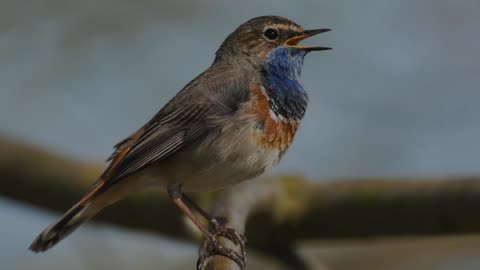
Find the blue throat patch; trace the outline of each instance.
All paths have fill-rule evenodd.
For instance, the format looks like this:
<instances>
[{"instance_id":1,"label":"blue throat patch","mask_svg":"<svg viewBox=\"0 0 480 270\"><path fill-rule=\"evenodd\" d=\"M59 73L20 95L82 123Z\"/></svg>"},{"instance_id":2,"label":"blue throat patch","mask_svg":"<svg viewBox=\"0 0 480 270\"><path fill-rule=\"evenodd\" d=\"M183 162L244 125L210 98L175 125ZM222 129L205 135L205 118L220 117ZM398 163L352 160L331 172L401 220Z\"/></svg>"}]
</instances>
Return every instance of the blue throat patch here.
<instances>
[{"instance_id":1,"label":"blue throat patch","mask_svg":"<svg viewBox=\"0 0 480 270\"><path fill-rule=\"evenodd\" d=\"M307 52L302 50L281 46L271 51L267 61L262 71L263 75L263 84L269 97L269 104L270 108L277 116L280 115L286 118L293 118L299 120L304 116L308 100L307 94L303 87L298 81L300 76L304 58Z\"/></svg>"}]
</instances>

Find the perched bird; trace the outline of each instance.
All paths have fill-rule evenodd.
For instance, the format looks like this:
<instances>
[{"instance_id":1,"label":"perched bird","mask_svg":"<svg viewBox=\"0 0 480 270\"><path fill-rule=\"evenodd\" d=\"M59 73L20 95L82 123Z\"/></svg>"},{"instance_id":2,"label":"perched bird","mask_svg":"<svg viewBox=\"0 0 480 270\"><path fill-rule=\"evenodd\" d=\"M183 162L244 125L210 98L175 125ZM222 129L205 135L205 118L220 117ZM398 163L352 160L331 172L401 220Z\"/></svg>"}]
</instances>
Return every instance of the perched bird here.
<instances>
[{"instance_id":1,"label":"perched bird","mask_svg":"<svg viewBox=\"0 0 480 270\"><path fill-rule=\"evenodd\" d=\"M297 45L301 40L317 34L329 31L329 29L306 30L301 26L287 19L276 16L262 16L247 21L230 34L221 45L211 66L188 84L142 127L115 146L115 152L109 157L110 164L84 197L54 223L47 227L31 244L30 249L35 252L46 251L104 208L131 193L153 186L160 186L166 190L173 201L193 222L206 237L217 254L230 257L240 264L244 263L243 256L220 245L209 230L192 213L193 209L215 224L217 230L242 242L233 230L224 227L184 195L183 191L208 191L222 188L258 176L277 164L292 142L307 107L308 96L299 80L305 55L309 52L327 50L331 48Z\"/></svg>"}]
</instances>

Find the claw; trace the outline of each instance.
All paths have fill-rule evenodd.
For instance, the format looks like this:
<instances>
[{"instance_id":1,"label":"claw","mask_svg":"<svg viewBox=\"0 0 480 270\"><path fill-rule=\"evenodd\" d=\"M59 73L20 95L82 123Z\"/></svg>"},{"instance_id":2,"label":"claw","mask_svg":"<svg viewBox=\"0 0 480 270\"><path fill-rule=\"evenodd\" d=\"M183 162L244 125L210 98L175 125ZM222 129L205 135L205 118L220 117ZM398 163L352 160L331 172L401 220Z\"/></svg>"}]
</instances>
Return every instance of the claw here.
<instances>
[{"instance_id":1,"label":"claw","mask_svg":"<svg viewBox=\"0 0 480 270\"><path fill-rule=\"evenodd\" d=\"M204 266L207 258L216 255L223 256L228 258L235 262L240 268L242 270L244 270L246 265L246 257L243 251L241 256L241 254L229 248L223 246L214 238L208 239L202 243L202 245L200 249L200 253L199 257L197 261L197 270L201 270Z\"/></svg>"},{"instance_id":2,"label":"claw","mask_svg":"<svg viewBox=\"0 0 480 270\"><path fill-rule=\"evenodd\" d=\"M232 241L235 245L240 246L242 254L246 259L246 248L245 248L247 240L246 237L239 233L234 229L229 227L226 227L223 223L221 224L218 218L213 218L211 221L211 230L214 236L221 236L226 238Z\"/></svg>"},{"instance_id":3,"label":"claw","mask_svg":"<svg viewBox=\"0 0 480 270\"><path fill-rule=\"evenodd\" d=\"M246 237L239 233L234 229L220 224L217 219L212 219L211 221L213 229L212 231L214 235L218 236L217 235L225 237L229 239L237 245L245 245L247 241Z\"/></svg>"},{"instance_id":4,"label":"claw","mask_svg":"<svg viewBox=\"0 0 480 270\"><path fill-rule=\"evenodd\" d=\"M221 236L226 238L232 241L235 245L240 246L240 249L242 254L245 259L246 257L246 246L245 248L246 242L246 238L242 235L235 231L234 229L230 228L222 227L223 229L216 232L214 236Z\"/></svg>"},{"instance_id":5,"label":"claw","mask_svg":"<svg viewBox=\"0 0 480 270\"><path fill-rule=\"evenodd\" d=\"M202 244L200 248L200 252L199 257L197 261L197 270L201 270L204 266L207 259L212 256L217 255L226 257L234 261L240 268L240 269L244 270L246 266L246 250L245 245L247 240L244 236L237 232L233 229L225 226L216 219L212 219L210 231L212 232L211 237L207 237L207 238ZM236 245L240 247L240 252L225 247L214 237L221 236L230 240Z\"/></svg>"}]
</instances>

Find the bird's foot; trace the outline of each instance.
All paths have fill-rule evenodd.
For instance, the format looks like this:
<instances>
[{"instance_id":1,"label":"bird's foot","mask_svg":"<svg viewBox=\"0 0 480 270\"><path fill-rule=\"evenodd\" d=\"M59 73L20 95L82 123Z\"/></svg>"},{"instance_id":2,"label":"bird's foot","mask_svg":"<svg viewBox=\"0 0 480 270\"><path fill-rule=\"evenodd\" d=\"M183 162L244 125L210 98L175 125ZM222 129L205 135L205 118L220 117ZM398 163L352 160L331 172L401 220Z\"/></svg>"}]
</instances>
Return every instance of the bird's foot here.
<instances>
[{"instance_id":1,"label":"bird's foot","mask_svg":"<svg viewBox=\"0 0 480 270\"><path fill-rule=\"evenodd\" d=\"M217 255L229 258L233 261L239 266L241 270L244 270L246 266L246 258L244 248L241 253L240 253L232 249L224 247L216 238L212 237L204 240L200 249L200 253L199 257L197 261L197 270L202 270L206 262L209 257Z\"/></svg>"},{"instance_id":2,"label":"bird's foot","mask_svg":"<svg viewBox=\"0 0 480 270\"><path fill-rule=\"evenodd\" d=\"M236 231L235 229L225 226L223 221L222 223L220 218L215 218L211 220L212 231L215 236L221 236L226 238L230 240L236 245L240 246L242 252L244 256L246 251L245 246L247 241L246 237Z\"/></svg>"},{"instance_id":3,"label":"bird's foot","mask_svg":"<svg viewBox=\"0 0 480 270\"><path fill-rule=\"evenodd\" d=\"M206 261L207 258L216 255L224 256L234 261L242 270L245 269L246 263L246 249L245 247L247 240L244 236L239 233L232 228L225 226L223 220L218 218L211 219L211 225L210 230L212 233L212 237L208 237L203 243L200 249L200 254L199 258L197 262L197 269L201 269ZM217 239L218 236L220 236L230 240L238 247L239 245L240 251L238 252L229 248L224 247Z\"/></svg>"}]
</instances>

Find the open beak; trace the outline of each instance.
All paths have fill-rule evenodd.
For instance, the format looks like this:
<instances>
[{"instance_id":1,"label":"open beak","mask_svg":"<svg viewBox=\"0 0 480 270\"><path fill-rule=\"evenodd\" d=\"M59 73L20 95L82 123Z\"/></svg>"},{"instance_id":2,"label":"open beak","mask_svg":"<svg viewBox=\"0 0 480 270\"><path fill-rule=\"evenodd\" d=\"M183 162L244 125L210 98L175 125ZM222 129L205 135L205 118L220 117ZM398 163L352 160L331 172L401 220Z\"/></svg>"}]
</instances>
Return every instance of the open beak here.
<instances>
[{"instance_id":1,"label":"open beak","mask_svg":"<svg viewBox=\"0 0 480 270\"><path fill-rule=\"evenodd\" d=\"M330 47L310 46L304 46L298 45L299 42L305 39L318 34L330 31L330 29L324 28L323 29L307 30L304 31L301 35L293 37L287 40L284 44L286 46L292 48L300 49L304 50L308 52L313 51L319 51L328 50L332 49Z\"/></svg>"}]
</instances>

